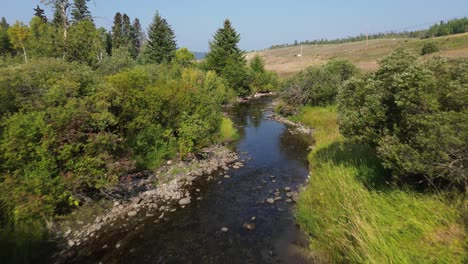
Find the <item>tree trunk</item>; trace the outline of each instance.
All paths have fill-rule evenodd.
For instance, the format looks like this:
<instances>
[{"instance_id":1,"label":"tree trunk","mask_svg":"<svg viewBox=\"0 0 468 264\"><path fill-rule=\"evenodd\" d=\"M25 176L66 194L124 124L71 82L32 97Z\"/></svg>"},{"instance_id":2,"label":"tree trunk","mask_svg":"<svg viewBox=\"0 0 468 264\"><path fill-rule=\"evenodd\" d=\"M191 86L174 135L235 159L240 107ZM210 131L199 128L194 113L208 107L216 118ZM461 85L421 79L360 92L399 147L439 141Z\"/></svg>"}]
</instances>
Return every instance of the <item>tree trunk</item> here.
<instances>
[{"instance_id":1,"label":"tree trunk","mask_svg":"<svg viewBox=\"0 0 468 264\"><path fill-rule=\"evenodd\" d=\"M23 53L25 60L26 63L28 63L28 59L25 47L23 45L22 50L23 48Z\"/></svg>"}]
</instances>

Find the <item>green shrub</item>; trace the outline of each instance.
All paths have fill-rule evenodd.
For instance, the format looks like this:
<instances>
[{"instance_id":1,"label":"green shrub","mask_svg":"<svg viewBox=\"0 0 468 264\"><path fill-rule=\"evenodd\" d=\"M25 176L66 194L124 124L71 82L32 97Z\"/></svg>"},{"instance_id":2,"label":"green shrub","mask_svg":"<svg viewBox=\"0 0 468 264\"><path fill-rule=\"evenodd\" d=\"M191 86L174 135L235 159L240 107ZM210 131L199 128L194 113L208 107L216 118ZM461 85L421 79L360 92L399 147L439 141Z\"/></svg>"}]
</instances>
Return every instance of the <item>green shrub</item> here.
<instances>
[{"instance_id":1,"label":"green shrub","mask_svg":"<svg viewBox=\"0 0 468 264\"><path fill-rule=\"evenodd\" d=\"M379 71L361 78L354 79L339 91L340 130L345 136L370 145L376 149L386 168L391 169L395 178L399 180L408 180L412 179L423 180L427 183L439 183L444 185L466 187L468 178L466 169L468 149L468 126L466 122L468 99L466 94L467 76L466 69L468 65L466 60L450 62L438 59L425 63L418 63L415 57L404 51L398 51L382 60Z\"/></svg>"},{"instance_id":2,"label":"green shrub","mask_svg":"<svg viewBox=\"0 0 468 264\"><path fill-rule=\"evenodd\" d=\"M265 70L263 61L257 54L250 63L250 69L252 78L251 87L254 92L262 92L273 91L278 89L279 82L279 78L275 72Z\"/></svg>"},{"instance_id":3,"label":"green shrub","mask_svg":"<svg viewBox=\"0 0 468 264\"><path fill-rule=\"evenodd\" d=\"M424 55L434 53L439 51L439 48L435 42L428 42L424 44L421 50L421 55Z\"/></svg>"},{"instance_id":4,"label":"green shrub","mask_svg":"<svg viewBox=\"0 0 468 264\"><path fill-rule=\"evenodd\" d=\"M344 61L332 61L321 67L310 67L300 72L300 73L284 82L280 90L280 96L288 103L294 105L303 105L320 106L329 105L335 103L338 92L338 88L347 80L357 73L355 66L348 62Z\"/></svg>"}]
</instances>

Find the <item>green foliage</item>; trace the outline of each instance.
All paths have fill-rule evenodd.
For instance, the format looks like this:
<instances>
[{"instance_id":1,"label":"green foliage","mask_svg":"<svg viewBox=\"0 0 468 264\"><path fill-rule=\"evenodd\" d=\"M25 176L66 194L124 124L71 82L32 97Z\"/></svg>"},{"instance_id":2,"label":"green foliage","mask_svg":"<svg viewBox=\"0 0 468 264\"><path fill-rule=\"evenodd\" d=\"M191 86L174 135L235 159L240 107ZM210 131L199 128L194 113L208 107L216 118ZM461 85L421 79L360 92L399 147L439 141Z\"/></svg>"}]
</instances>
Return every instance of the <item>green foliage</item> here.
<instances>
[{"instance_id":1,"label":"green foliage","mask_svg":"<svg viewBox=\"0 0 468 264\"><path fill-rule=\"evenodd\" d=\"M89 20L83 20L76 23L71 26L68 31L68 35L65 41L66 50L65 51L65 58L69 61L75 61L83 63L90 65L95 65L100 57L101 54L105 52L104 48L102 44L100 36L93 22Z\"/></svg>"},{"instance_id":2,"label":"green foliage","mask_svg":"<svg viewBox=\"0 0 468 264\"><path fill-rule=\"evenodd\" d=\"M436 43L432 42L428 42L424 44L421 50L421 55L424 55L434 53L439 51L439 48Z\"/></svg>"},{"instance_id":3,"label":"green foliage","mask_svg":"<svg viewBox=\"0 0 468 264\"><path fill-rule=\"evenodd\" d=\"M181 48L176 51L175 58L175 62L184 67L187 67L192 66L195 61L195 55L192 53L186 48Z\"/></svg>"},{"instance_id":4,"label":"green foliage","mask_svg":"<svg viewBox=\"0 0 468 264\"><path fill-rule=\"evenodd\" d=\"M395 178L401 180L421 179L427 183L462 187L466 188L468 181L466 168L468 148L466 144L468 137L466 121L468 100L466 91L467 83L467 60L450 62L438 59L425 63L418 63L415 57L403 51L398 51L382 60L379 71L361 78L353 79L349 84L341 89L339 98L340 120L340 130L345 136L375 147L386 168L391 169Z\"/></svg>"},{"instance_id":5,"label":"green foliage","mask_svg":"<svg viewBox=\"0 0 468 264\"><path fill-rule=\"evenodd\" d=\"M2 17L2 22L0 25L0 56L7 55L5 54L10 54L13 50L8 33L7 34L9 26L4 17Z\"/></svg>"},{"instance_id":6,"label":"green foliage","mask_svg":"<svg viewBox=\"0 0 468 264\"><path fill-rule=\"evenodd\" d=\"M219 75L227 80L231 88L235 90L238 96L247 96L250 92L250 87L251 77L247 68L245 59L242 51L237 47L240 40L240 36L232 26L230 21L225 19L223 28L218 29L209 45L210 45L210 50L206 56L205 65L204 65L206 69L215 71Z\"/></svg>"},{"instance_id":7,"label":"green foliage","mask_svg":"<svg viewBox=\"0 0 468 264\"><path fill-rule=\"evenodd\" d=\"M313 105L311 106L327 105L335 103L339 87L343 85L343 83L357 73L356 67L349 62L336 60L338 61L331 61L320 67L310 67L284 82L284 83L280 89L280 95L285 99L287 103L294 105Z\"/></svg>"},{"instance_id":8,"label":"green foliage","mask_svg":"<svg viewBox=\"0 0 468 264\"><path fill-rule=\"evenodd\" d=\"M272 91L277 89L279 85L279 80L277 74L274 72L265 70L263 61L257 54L250 63L250 67L252 80L251 85L253 91L258 92Z\"/></svg>"},{"instance_id":9,"label":"green foliage","mask_svg":"<svg viewBox=\"0 0 468 264\"><path fill-rule=\"evenodd\" d=\"M316 144L309 156L312 174L309 183L301 193L297 204L296 217L303 230L310 235L310 252L323 262L338 263L462 263L465 254L463 246L464 232L461 214L448 198L441 194L422 194L411 191L405 188L399 189L386 184L386 174L374 151L366 145L349 142L340 135L337 122L337 110L332 107L304 107L294 119L314 128L314 137Z\"/></svg>"},{"instance_id":10,"label":"green foliage","mask_svg":"<svg viewBox=\"0 0 468 264\"><path fill-rule=\"evenodd\" d=\"M91 20L92 22L92 17L90 11L88 10L87 3L90 0L74 0L73 6L71 12L72 19L74 23L81 22L79 21L86 20Z\"/></svg>"},{"instance_id":11,"label":"green foliage","mask_svg":"<svg viewBox=\"0 0 468 264\"><path fill-rule=\"evenodd\" d=\"M464 17L464 18L457 19L453 19L446 22L442 21L438 24L436 24L432 26L427 30L426 37L435 37L456 34L468 32L468 18Z\"/></svg>"},{"instance_id":12,"label":"green foliage","mask_svg":"<svg viewBox=\"0 0 468 264\"><path fill-rule=\"evenodd\" d=\"M148 63L157 63L170 62L174 59L176 51L176 44L174 32L166 20L161 17L157 11L148 30L148 42L145 48L145 57Z\"/></svg>"},{"instance_id":13,"label":"green foliage","mask_svg":"<svg viewBox=\"0 0 468 264\"><path fill-rule=\"evenodd\" d=\"M136 63L129 51L125 48L119 48L113 50L112 56L107 56L97 64L97 71L103 75L110 75L115 74L121 71L121 70L134 67Z\"/></svg>"},{"instance_id":14,"label":"green foliage","mask_svg":"<svg viewBox=\"0 0 468 264\"><path fill-rule=\"evenodd\" d=\"M228 117L224 117L221 119L221 123L219 133L219 140L222 142L228 142L236 140L240 137L231 119L227 118Z\"/></svg>"}]
</instances>

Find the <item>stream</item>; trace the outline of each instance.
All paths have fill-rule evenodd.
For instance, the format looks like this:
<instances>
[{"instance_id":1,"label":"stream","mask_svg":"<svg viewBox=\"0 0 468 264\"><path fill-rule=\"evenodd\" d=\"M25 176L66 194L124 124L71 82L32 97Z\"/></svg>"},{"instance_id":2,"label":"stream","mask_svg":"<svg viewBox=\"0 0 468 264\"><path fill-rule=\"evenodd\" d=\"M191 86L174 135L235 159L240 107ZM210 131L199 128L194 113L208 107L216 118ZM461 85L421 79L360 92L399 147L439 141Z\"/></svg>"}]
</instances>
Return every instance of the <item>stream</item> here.
<instances>
[{"instance_id":1,"label":"stream","mask_svg":"<svg viewBox=\"0 0 468 264\"><path fill-rule=\"evenodd\" d=\"M308 257L305 249L308 244L307 238L301 232L295 222L293 211L294 205L285 194L297 192L307 179L308 172L307 155L311 144L310 136L291 132L287 126L269 118L271 98L264 98L234 106L229 110L229 114L239 131L240 138L230 146L245 163L244 167L229 170L226 177L218 172L213 173L214 180L210 181L205 180L197 182L190 191L194 197L199 197L183 209L172 213L166 218L154 225L155 219L140 220L138 227L126 232L103 234L92 247L84 248L66 263L309 263L313 260ZM265 199L279 197L276 202L268 203Z\"/></svg>"}]
</instances>

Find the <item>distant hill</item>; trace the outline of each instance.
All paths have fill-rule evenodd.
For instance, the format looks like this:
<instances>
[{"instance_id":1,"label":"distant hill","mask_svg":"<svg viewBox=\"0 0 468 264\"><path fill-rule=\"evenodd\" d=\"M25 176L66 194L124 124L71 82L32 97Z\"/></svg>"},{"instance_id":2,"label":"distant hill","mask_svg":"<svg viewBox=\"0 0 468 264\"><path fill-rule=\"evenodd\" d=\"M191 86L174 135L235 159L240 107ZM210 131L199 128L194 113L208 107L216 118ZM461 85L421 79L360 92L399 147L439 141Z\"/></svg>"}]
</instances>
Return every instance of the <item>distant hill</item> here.
<instances>
[{"instance_id":1,"label":"distant hill","mask_svg":"<svg viewBox=\"0 0 468 264\"><path fill-rule=\"evenodd\" d=\"M366 49L366 41L360 41L338 44L331 44L303 45L302 52L302 56L298 56L301 52L301 45L278 48L248 53L248 58L253 58L256 54L264 59L266 68L276 72L282 77L289 77L310 66L323 64L332 59L345 59L350 61L362 70L367 72L376 70L378 67L378 60L389 54L397 48L403 48L415 54L419 54L423 45L430 41L435 42L441 50L434 55L453 58L463 57L468 58L468 33L424 39L410 38L393 38L369 40L368 44Z\"/></svg>"},{"instance_id":2,"label":"distant hill","mask_svg":"<svg viewBox=\"0 0 468 264\"><path fill-rule=\"evenodd\" d=\"M207 54L206 52L193 52L193 53L195 56L196 60L201 60L205 58Z\"/></svg>"}]
</instances>

